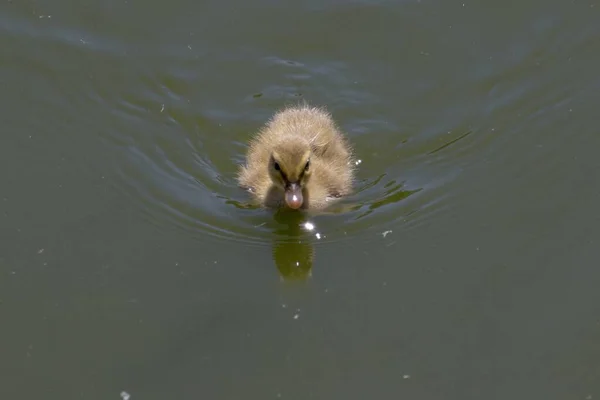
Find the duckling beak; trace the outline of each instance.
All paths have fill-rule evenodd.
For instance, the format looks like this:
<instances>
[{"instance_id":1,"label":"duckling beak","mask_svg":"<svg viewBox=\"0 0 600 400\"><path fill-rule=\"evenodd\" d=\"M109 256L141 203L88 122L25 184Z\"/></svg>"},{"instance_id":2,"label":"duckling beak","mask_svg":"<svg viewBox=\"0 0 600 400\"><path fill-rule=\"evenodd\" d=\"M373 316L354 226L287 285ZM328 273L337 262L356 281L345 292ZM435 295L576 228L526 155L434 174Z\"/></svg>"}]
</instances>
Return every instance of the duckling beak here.
<instances>
[{"instance_id":1,"label":"duckling beak","mask_svg":"<svg viewBox=\"0 0 600 400\"><path fill-rule=\"evenodd\" d=\"M296 183L290 183L287 187L285 193L285 201L288 206L293 209L297 209L301 207L303 203L303 198L301 186Z\"/></svg>"}]
</instances>

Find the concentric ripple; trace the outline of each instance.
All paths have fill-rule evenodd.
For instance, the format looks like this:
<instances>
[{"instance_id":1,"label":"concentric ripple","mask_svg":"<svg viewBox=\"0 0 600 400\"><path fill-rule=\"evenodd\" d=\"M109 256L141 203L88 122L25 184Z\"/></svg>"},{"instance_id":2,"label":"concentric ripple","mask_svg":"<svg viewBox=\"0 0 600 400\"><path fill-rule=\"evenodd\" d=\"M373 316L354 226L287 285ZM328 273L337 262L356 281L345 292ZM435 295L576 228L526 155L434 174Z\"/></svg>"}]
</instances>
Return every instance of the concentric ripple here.
<instances>
[{"instance_id":1,"label":"concentric ripple","mask_svg":"<svg viewBox=\"0 0 600 400\"><path fill-rule=\"evenodd\" d=\"M463 169L452 157L469 147L473 129L467 122L443 120L437 123L413 127L402 127L400 123L371 117L365 118L354 116L351 108L331 111L354 145L358 173L354 193L324 213L301 219L274 217L274 212L249 206L247 193L238 187L235 177L237 165L243 162L248 138L281 106L295 102L302 95L289 88L267 87L259 95L245 97L245 108L238 114L202 102L196 103L187 85L195 79L192 70L185 70L185 58L177 68L168 68L160 73L148 71L138 77L138 91L122 93L112 99L104 99L107 105L111 103L115 129L107 137L108 144L118 150L119 157L115 166L120 182L117 186L137 202L149 220L162 227L177 227L202 240L209 237L251 245L271 245L274 240L295 240L299 234L312 235L315 245L359 236L374 239L391 226L409 229L426 222L445 207L448 185ZM324 69L337 74L336 67L286 62L273 57L258 60L259 65L269 64L271 68L281 68L292 76L311 76ZM374 97L355 88L355 102L369 107L376 101ZM271 105L270 98L289 91L289 96L277 105ZM312 231L301 228L307 220L315 226ZM281 227L293 223L297 229L286 230ZM130 81L128 87L136 87Z\"/></svg>"},{"instance_id":2,"label":"concentric ripple","mask_svg":"<svg viewBox=\"0 0 600 400\"><path fill-rule=\"evenodd\" d=\"M408 230L434 221L437 214L453 207L454 183L497 138L503 126L489 126L485 120L509 99L513 105L528 95L513 78L511 87L502 86L511 69L498 71L481 67L481 73L452 76L453 81L464 83L459 92L454 86L435 85L428 82L406 82L404 89L412 93L413 104L382 104L372 88L360 82L361 74L351 71L347 64L322 58L285 59L256 50L219 54L205 64L198 60L204 52L183 46L162 53L141 50L133 57L119 51L114 53L87 49L93 56L87 72L90 76L87 101L93 101L106 116L110 130L102 133L102 140L114 156L111 164L117 178L112 184L127 195L152 223L166 229L175 227L200 240L215 239L250 245L272 245L273 240L293 241L306 234L315 245L355 238L375 240L388 230ZM327 106L353 145L357 170L355 192L325 213L299 219L248 206L248 195L238 187L235 177L238 165L244 161L247 140L280 108L304 99L310 94L309 103ZM221 96L216 88L230 84L226 78L234 75L236 62L243 62L249 76L255 74L261 78L235 89L239 97ZM102 81L127 82L120 90L104 90ZM531 62L526 55L514 62L513 69L529 68ZM302 228L307 220L314 225L313 231ZM537 83L530 80L529 90L534 90Z\"/></svg>"}]
</instances>

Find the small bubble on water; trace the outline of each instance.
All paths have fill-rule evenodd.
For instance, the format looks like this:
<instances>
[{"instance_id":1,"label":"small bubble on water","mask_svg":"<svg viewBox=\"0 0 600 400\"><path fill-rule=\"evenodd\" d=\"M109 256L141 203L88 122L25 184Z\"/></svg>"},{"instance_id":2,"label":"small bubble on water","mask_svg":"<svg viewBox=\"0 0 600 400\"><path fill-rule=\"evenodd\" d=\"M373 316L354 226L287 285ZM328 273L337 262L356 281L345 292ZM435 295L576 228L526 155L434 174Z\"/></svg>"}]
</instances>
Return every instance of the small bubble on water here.
<instances>
[{"instance_id":1,"label":"small bubble on water","mask_svg":"<svg viewBox=\"0 0 600 400\"><path fill-rule=\"evenodd\" d=\"M124 400L129 400L131 398L130 394L124 391L123 390L120 394L121 398Z\"/></svg>"}]
</instances>

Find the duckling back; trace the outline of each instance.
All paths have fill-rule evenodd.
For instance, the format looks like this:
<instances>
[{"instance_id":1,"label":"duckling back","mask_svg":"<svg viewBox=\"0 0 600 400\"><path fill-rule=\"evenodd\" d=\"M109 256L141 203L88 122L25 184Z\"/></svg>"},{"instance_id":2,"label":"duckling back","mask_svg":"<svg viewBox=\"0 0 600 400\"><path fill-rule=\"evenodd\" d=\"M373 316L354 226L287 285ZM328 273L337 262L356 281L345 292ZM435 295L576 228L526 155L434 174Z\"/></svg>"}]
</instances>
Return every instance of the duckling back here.
<instances>
[{"instance_id":1,"label":"duckling back","mask_svg":"<svg viewBox=\"0 0 600 400\"><path fill-rule=\"evenodd\" d=\"M317 156L326 158L337 157L345 158L349 163L350 159L350 153L345 138L339 131L330 114L320 108L304 106L287 108L276 114L267 124L265 128L264 134L270 137L274 140L276 136L289 134L302 136L308 140L311 146L312 152Z\"/></svg>"}]
</instances>

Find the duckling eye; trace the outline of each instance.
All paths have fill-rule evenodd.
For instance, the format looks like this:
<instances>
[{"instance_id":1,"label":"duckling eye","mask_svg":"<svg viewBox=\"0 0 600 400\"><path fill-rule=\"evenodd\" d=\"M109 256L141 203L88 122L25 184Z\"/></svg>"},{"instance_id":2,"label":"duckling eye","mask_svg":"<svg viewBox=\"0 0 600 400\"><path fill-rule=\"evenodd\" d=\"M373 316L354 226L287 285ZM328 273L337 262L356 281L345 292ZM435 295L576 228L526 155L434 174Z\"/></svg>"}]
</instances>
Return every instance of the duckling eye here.
<instances>
[{"instance_id":1,"label":"duckling eye","mask_svg":"<svg viewBox=\"0 0 600 400\"><path fill-rule=\"evenodd\" d=\"M310 161L311 160L307 161L304 169L305 171L309 171L308 170L310 166Z\"/></svg>"},{"instance_id":2,"label":"duckling eye","mask_svg":"<svg viewBox=\"0 0 600 400\"><path fill-rule=\"evenodd\" d=\"M274 165L275 170L280 171L280 167L279 163L275 162Z\"/></svg>"}]
</instances>

